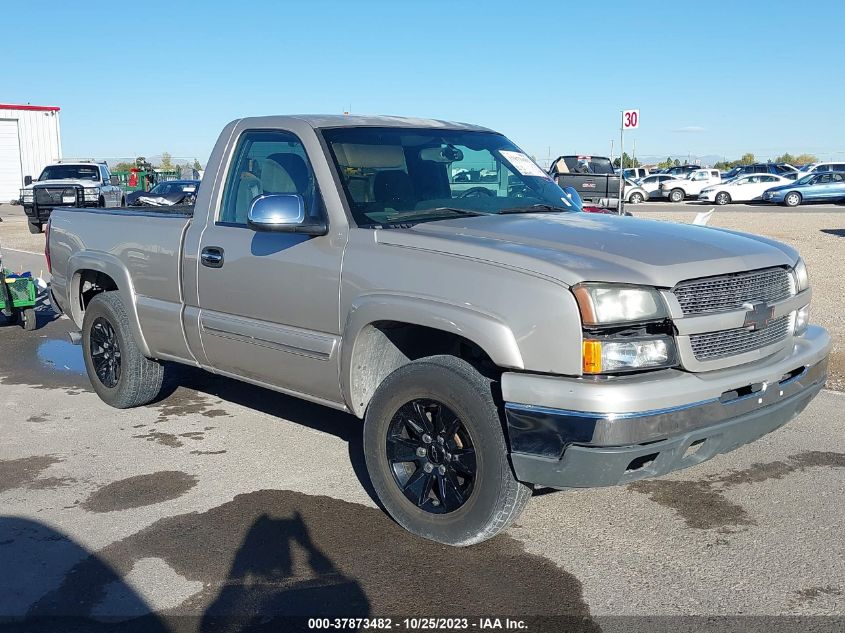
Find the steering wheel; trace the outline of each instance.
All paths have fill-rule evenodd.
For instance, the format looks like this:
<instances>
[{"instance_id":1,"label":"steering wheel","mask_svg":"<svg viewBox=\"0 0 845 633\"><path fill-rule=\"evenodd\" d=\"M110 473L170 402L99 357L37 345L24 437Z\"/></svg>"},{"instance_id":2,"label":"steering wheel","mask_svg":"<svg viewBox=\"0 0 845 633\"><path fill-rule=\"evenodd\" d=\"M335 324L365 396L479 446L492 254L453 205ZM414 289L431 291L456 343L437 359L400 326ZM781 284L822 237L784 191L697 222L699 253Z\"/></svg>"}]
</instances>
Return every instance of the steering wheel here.
<instances>
[{"instance_id":1,"label":"steering wheel","mask_svg":"<svg viewBox=\"0 0 845 633\"><path fill-rule=\"evenodd\" d=\"M477 186L469 188L465 191L459 196L460 198L475 197L495 197L495 193L491 190L485 187L481 186Z\"/></svg>"}]
</instances>

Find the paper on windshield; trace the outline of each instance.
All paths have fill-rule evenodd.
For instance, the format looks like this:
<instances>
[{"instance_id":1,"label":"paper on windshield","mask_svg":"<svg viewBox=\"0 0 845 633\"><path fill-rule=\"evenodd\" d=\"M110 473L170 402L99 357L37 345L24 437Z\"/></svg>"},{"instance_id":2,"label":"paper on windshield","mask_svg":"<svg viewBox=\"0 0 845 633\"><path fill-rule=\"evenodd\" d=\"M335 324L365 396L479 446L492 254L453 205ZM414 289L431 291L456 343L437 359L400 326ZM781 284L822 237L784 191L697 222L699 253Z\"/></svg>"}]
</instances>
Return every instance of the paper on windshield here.
<instances>
[{"instance_id":1,"label":"paper on windshield","mask_svg":"<svg viewBox=\"0 0 845 633\"><path fill-rule=\"evenodd\" d=\"M550 177L541 169L526 155L520 152L507 150L499 150L499 154L513 166L521 175L528 176L539 177L549 179Z\"/></svg>"}]
</instances>

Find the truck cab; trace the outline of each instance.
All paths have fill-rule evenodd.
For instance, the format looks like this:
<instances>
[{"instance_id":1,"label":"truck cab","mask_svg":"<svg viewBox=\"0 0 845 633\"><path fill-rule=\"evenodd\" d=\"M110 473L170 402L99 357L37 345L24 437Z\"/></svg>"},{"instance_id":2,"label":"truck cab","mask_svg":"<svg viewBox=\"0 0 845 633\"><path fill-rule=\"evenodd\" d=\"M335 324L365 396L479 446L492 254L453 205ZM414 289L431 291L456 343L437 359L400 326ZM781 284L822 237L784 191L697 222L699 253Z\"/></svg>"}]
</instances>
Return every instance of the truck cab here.
<instances>
[{"instance_id":1,"label":"truck cab","mask_svg":"<svg viewBox=\"0 0 845 633\"><path fill-rule=\"evenodd\" d=\"M25 176L25 186L20 192L20 200L28 219L30 233L41 233L53 209L59 207L95 207L110 208L122 206L124 197L116 178L112 176L106 162L96 162L92 160L66 160L47 165L35 181L31 176Z\"/></svg>"}]
</instances>

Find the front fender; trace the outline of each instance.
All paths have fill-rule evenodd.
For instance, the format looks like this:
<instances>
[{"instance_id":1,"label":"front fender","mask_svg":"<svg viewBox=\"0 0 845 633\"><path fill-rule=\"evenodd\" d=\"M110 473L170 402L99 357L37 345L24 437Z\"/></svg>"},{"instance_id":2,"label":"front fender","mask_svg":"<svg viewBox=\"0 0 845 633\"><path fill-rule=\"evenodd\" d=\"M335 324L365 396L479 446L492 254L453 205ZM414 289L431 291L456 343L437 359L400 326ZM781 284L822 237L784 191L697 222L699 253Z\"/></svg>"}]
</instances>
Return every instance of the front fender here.
<instances>
[{"instance_id":1,"label":"front fender","mask_svg":"<svg viewBox=\"0 0 845 633\"><path fill-rule=\"evenodd\" d=\"M137 308L136 295L129 271L120 259L113 255L105 252L84 251L73 255L68 259L65 278L69 281L67 295L67 312L77 326L82 327L84 312L81 302L76 299L80 296L80 287L83 270L91 270L99 272L108 276L114 281L128 315L133 336L142 353L146 356L150 356L150 351L140 326Z\"/></svg>"},{"instance_id":2,"label":"front fender","mask_svg":"<svg viewBox=\"0 0 845 633\"><path fill-rule=\"evenodd\" d=\"M367 325L381 321L393 321L427 327L458 335L478 345L498 367L520 370L524 368L524 362L516 339L511 329L495 317L480 311L427 298L385 293L377 293L362 296L356 299L351 306L343 332L340 370L341 390L351 409L358 415L364 414L362 408L366 403L356 403L351 396L353 361L360 334Z\"/></svg>"}]
</instances>

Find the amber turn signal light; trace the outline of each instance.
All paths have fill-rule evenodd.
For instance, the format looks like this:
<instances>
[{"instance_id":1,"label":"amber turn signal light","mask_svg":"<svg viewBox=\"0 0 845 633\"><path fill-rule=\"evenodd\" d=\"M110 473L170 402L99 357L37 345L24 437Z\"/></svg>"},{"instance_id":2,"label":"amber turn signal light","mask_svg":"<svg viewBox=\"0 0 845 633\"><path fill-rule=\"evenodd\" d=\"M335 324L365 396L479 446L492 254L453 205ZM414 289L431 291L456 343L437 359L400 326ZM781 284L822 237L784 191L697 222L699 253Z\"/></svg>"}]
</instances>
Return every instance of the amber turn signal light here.
<instances>
[{"instance_id":1,"label":"amber turn signal light","mask_svg":"<svg viewBox=\"0 0 845 633\"><path fill-rule=\"evenodd\" d=\"M594 374L601 373L602 369L602 359L601 342L596 340L583 340L582 359L582 371L586 374Z\"/></svg>"}]
</instances>

